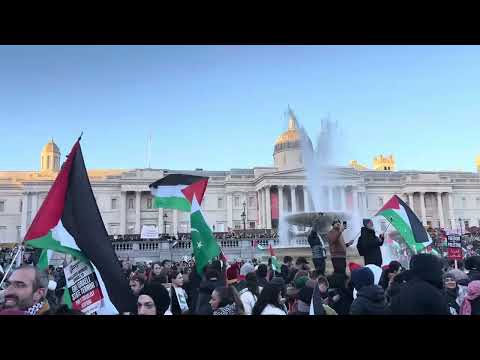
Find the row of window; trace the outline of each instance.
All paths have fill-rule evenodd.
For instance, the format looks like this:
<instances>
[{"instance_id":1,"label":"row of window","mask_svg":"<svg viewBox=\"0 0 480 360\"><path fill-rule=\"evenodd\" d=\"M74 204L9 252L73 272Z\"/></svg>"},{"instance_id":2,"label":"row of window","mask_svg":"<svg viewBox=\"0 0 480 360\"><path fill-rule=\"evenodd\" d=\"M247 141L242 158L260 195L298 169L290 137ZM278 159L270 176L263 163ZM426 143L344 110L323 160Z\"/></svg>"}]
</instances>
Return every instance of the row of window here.
<instances>
[{"instance_id":1,"label":"row of window","mask_svg":"<svg viewBox=\"0 0 480 360\"><path fill-rule=\"evenodd\" d=\"M434 205L434 201L432 197L428 197L426 198L425 199L425 204L426 208L433 208L435 204ZM378 197L378 206L379 208L383 207L384 203L383 197ZM467 208L467 199L463 196L461 200L462 204L462 208ZM480 209L480 197L476 197L475 202L476 206L475 207L476 209Z\"/></svg>"},{"instance_id":2,"label":"row of window","mask_svg":"<svg viewBox=\"0 0 480 360\"><path fill-rule=\"evenodd\" d=\"M6 200L0 200L0 212L5 212ZM19 212L22 212L23 202L24 201L20 200L19 207Z\"/></svg>"}]
</instances>

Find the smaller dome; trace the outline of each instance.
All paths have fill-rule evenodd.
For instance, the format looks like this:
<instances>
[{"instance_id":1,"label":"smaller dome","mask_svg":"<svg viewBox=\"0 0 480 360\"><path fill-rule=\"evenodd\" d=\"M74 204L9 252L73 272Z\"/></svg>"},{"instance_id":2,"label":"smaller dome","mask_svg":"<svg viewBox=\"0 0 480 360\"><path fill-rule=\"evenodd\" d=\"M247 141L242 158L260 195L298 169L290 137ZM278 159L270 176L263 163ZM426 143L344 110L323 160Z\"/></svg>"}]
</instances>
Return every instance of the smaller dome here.
<instances>
[{"instance_id":1,"label":"smaller dome","mask_svg":"<svg viewBox=\"0 0 480 360\"><path fill-rule=\"evenodd\" d=\"M43 149L43 152L49 153L53 153L60 154L60 151L58 147L54 142L52 138L49 143L47 143Z\"/></svg>"}]
</instances>

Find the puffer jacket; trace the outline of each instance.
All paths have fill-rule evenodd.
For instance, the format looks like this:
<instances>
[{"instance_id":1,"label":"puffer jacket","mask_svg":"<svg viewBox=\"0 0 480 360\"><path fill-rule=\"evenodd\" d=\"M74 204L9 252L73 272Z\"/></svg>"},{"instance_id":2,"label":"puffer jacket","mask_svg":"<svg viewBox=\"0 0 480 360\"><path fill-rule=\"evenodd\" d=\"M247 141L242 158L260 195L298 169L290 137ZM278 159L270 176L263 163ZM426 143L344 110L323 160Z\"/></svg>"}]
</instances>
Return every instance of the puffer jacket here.
<instances>
[{"instance_id":1,"label":"puffer jacket","mask_svg":"<svg viewBox=\"0 0 480 360\"><path fill-rule=\"evenodd\" d=\"M390 313L386 304L384 292L383 288L377 285L372 285L363 287L357 292L357 298L353 302L350 309L350 315L386 315Z\"/></svg>"}]
</instances>

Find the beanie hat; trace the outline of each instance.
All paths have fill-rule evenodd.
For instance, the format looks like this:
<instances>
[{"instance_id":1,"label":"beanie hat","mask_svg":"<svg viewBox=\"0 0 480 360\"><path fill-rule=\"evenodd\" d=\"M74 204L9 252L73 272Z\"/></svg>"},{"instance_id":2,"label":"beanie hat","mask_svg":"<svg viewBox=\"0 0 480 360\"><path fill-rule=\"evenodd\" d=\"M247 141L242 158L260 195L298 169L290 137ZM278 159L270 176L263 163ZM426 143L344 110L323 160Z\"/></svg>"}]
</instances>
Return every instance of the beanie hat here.
<instances>
[{"instance_id":1,"label":"beanie hat","mask_svg":"<svg viewBox=\"0 0 480 360\"><path fill-rule=\"evenodd\" d=\"M151 283L144 286L139 295L139 296L144 295L151 297L155 304L156 309L158 315L163 315L170 305L170 297L168 292L166 288L161 284L155 283Z\"/></svg>"},{"instance_id":2,"label":"beanie hat","mask_svg":"<svg viewBox=\"0 0 480 360\"><path fill-rule=\"evenodd\" d=\"M355 289L358 291L362 288L366 286L370 286L374 284L374 275L372 271L367 267L363 267L363 268L356 270L353 271L351 275L351 279Z\"/></svg>"},{"instance_id":3,"label":"beanie hat","mask_svg":"<svg viewBox=\"0 0 480 360\"><path fill-rule=\"evenodd\" d=\"M443 275L443 279L444 283L447 279L450 279L448 278L455 280L453 281L457 281L456 278L452 272L448 272Z\"/></svg>"},{"instance_id":4,"label":"beanie hat","mask_svg":"<svg viewBox=\"0 0 480 360\"><path fill-rule=\"evenodd\" d=\"M309 280L308 276L301 276L294 281L294 285L296 289L300 289L306 286L307 281Z\"/></svg>"},{"instance_id":5,"label":"beanie hat","mask_svg":"<svg viewBox=\"0 0 480 360\"><path fill-rule=\"evenodd\" d=\"M362 268L362 266L356 263L352 262L350 262L348 266L349 266L350 273L351 273L355 270Z\"/></svg>"},{"instance_id":6,"label":"beanie hat","mask_svg":"<svg viewBox=\"0 0 480 360\"><path fill-rule=\"evenodd\" d=\"M252 264L247 262L241 267L240 272L240 276L245 276L249 273L255 272L255 268Z\"/></svg>"}]
</instances>

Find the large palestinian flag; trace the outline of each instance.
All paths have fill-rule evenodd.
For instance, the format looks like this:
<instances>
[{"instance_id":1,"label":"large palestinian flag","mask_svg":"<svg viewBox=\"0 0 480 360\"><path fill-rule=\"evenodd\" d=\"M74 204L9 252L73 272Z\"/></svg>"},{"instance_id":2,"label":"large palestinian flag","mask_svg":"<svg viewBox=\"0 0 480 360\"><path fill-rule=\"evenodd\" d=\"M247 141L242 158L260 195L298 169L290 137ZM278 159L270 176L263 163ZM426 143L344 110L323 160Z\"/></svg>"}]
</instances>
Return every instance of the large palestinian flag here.
<instances>
[{"instance_id":1,"label":"large palestinian flag","mask_svg":"<svg viewBox=\"0 0 480 360\"><path fill-rule=\"evenodd\" d=\"M154 207L156 208L177 209L181 211L190 212L194 194L195 194L199 204L201 204L207 186L208 178L204 177L180 174L171 174L149 185L154 199Z\"/></svg>"},{"instance_id":2,"label":"large palestinian flag","mask_svg":"<svg viewBox=\"0 0 480 360\"><path fill-rule=\"evenodd\" d=\"M92 297L94 301L100 301L101 305L97 312L104 315L135 311L135 299L122 272L121 266L106 232L90 183L85 166L79 140L73 147L42 205L32 223L24 239L24 244L35 248L51 250L62 253L69 254L89 267L83 266L84 274L93 273L85 277L85 281L91 281L92 285L87 289L76 284L75 299L78 295L78 302L89 303L85 296Z\"/></svg>"},{"instance_id":3,"label":"large palestinian flag","mask_svg":"<svg viewBox=\"0 0 480 360\"><path fill-rule=\"evenodd\" d=\"M395 194L377 213L375 216L384 216L400 234L406 243L413 252L417 253L424 249L432 243L432 240L419 219L406 203Z\"/></svg>"}]
</instances>

